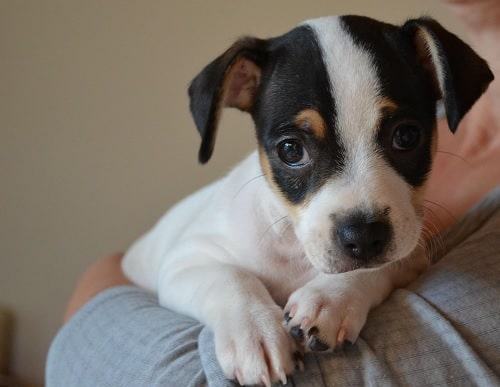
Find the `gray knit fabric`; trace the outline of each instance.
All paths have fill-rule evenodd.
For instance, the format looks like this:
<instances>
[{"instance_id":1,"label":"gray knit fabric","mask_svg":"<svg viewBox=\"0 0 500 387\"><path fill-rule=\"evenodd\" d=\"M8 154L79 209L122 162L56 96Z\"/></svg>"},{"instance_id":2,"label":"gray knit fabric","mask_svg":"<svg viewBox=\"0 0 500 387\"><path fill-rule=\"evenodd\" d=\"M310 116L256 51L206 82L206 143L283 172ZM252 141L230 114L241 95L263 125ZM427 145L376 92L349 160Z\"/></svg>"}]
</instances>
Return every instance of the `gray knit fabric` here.
<instances>
[{"instance_id":1,"label":"gray knit fabric","mask_svg":"<svg viewBox=\"0 0 500 387\"><path fill-rule=\"evenodd\" d=\"M308 354L305 359L305 371L295 373L289 381L288 386L500 386L500 186L488 196L445 236L437 253L445 257L409 288L395 291L387 301L371 313L358 341L353 346L328 354ZM216 359L211 331L192 319L174 313L159 306L156 296L131 286L114 288L100 294L83 307L58 333L49 350L46 372L46 387L91 386L235 386L224 378Z\"/></svg>"}]
</instances>

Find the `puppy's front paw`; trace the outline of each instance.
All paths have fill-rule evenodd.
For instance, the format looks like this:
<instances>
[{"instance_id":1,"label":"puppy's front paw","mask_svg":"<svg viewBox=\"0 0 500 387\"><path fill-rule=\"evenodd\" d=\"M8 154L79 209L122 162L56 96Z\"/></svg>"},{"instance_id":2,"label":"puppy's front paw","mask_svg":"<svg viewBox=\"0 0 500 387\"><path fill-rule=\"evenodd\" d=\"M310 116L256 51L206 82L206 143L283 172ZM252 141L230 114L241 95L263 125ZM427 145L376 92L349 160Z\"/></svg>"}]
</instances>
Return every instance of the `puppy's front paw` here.
<instances>
[{"instance_id":1,"label":"puppy's front paw","mask_svg":"<svg viewBox=\"0 0 500 387\"><path fill-rule=\"evenodd\" d=\"M312 282L294 292L290 297L285 309L285 324L297 343L312 351L325 351L347 343L354 343L366 321L367 316L372 304L370 294L366 294L363 289L356 287L339 274L330 276L329 283L319 282Z\"/></svg>"},{"instance_id":2,"label":"puppy's front paw","mask_svg":"<svg viewBox=\"0 0 500 387\"><path fill-rule=\"evenodd\" d=\"M217 357L224 373L228 378L237 380L240 385L260 385L271 386L271 383L282 381L286 385L288 375L292 373L296 367L297 356L295 343L282 324L282 311L277 305L271 307L257 308L249 308L245 311L229 316L225 316L213 327L214 331Z\"/></svg>"}]
</instances>

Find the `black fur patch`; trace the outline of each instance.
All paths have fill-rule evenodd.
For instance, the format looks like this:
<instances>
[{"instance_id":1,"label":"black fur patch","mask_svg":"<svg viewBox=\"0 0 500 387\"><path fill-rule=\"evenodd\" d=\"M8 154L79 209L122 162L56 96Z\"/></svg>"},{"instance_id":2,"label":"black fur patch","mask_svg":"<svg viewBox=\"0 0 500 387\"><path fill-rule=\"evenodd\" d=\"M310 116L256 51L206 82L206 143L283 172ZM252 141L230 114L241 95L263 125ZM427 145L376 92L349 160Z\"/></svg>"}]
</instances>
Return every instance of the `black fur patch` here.
<instances>
[{"instance_id":1,"label":"black fur patch","mask_svg":"<svg viewBox=\"0 0 500 387\"><path fill-rule=\"evenodd\" d=\"M346 155L336 126L336 105L328 71L342 71L342 68L330 70L330 64L324 62L320 36L315 29L316 21L308 25L299 26L286 34L273 39L244 38L239 40L203 70L192 82L189 89L191 110L202 139L199 156L200 163L208 162L213 150L220 112L223 106L237 107L252 114L256 127L261 154L268 158L271 178L291 204L300 204L346 165ZM360 49L370 54L375 67L358 71L376 71L382 99L386 99L392 107L381 111L373 142L378 145L379 152L407 183L415 187L422 185L430 169L432 156L432 143L436 126L435 105L438 98L444 98L450 129L454 131L459 121L494 78L485 61L476 55L468 46L431 19L425 18L410 20L401 28L361 16L344 16L330 21L336 23L340 20L343 31L328 38L340 41L349 35ZM256 85L244 105L225 103L226 80L240 58L254 63L258 70ZM314 137L306 128L297 128L297 114L306 109L312 109L320 115L325 124L321 129L321 136ZM394 137L399 125L411 125L419 131L419 141L414 148L394 147ZM283 140L290 140L295 153L288 161L301 154L300 143L310 157L310 162L291 166L279 158L285 154L279 146ZM438 53L429 56L422 47L431 42L427 47L435 47ZM436 72L444 74L444 82L437 82ZM358 90L361 99L364 93Z\"/></svg>"},{"instance_id":2,"label":"black fur patch","mask_svg":"<svg viewBox=\"0 0 500 387\"><path fill-rule=\"evenodd\" d=\"M382 95L397 104L396 110L388 110L383 113L378 130L377 141L383 156L390 164L405 180L410 185L417 187L423 184L431 167L432 156L431 143L436 126L436 99L432 81L419 64L414 50L412 37L404 32L401 28L360 16L346 16L342 18L344 26L359 47L370 53L376 66L380 82ZM416 148L408 152L395 150L392 146L394 131L398 124L407 123L417 126L421 132L420 142Z\"/></svg>"},{"instance_id":3,"label":"black fur patch","mask_svg":"<svg viewBox=\"0 0 500 387\"><path fill-rule=\"evenodd\" d=\"M321 50L316 40L314 32L308 26L300 26L286 34L270 41L268 57L269 61L262 71L262 83L252 115L257 128L257 135L259 142L269 159L274 181L288 201L294 204L299 204L310 194L320 188L327 178L344 166L344 151L338 141L334 126L335 114L335 102L332 97L329 80L323 60ZM301 167L289 167L278 158L277 147L280 142L288 138L299 140L309 154L311 161L308 165ZM297 128L294 118L303 109L314 109L322 116L327 126L326 135L322 141L318 141L311 132Z\"/></svg>"}]
</instances>

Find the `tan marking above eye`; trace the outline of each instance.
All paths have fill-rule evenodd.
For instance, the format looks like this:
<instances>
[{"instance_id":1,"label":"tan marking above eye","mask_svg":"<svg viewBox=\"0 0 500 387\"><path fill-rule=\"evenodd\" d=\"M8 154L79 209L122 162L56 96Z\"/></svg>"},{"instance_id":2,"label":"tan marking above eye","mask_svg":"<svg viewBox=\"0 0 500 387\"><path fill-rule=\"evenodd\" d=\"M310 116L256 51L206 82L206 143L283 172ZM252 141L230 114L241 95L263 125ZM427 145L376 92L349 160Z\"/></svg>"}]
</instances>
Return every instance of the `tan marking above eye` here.
<instances>
[{"instance_id":1,"label":"tan marking above eye","mask_svg":"<svg viewBox=\"0 0 500 387\"><path fill-rule=\"evenodd\" d=\"M316 138L321 139L325 138L326 134L327 127L325 121L318 111L313 109L304 109L298 113L295 117L295 122L298 127L307 131L311 132Z\"/></svg>"},{"instance_id":2,"label":"tan marking above eye","mask_svg":"<svg viewBox=\"0 0 500 387\"><path fill-rule=\"evenodd\" d=\"M421 218L424 214L424 207L425 195L427 183L424 183L423 185L417 188L412 188L411 193L411 202L416 214Z\"/></svg>"},{"instance_id":3,"label":"tan marking above eye","mask_svg":"<svg viewBox=\"0 0 500 387\"><path fill-rule=\"evenodd\" d=\"M383 111L396 111L399 107L399 105L391 99L387 97L383 97L381 98L380 98L378 103Z\"/></svg>"},{"instance_id":4,"label":"tan marking above eye","mask_svg":"<svg viewBox=\"0 0 500 387\"><path fill-rule=\"evenodd\" d=\"M379 128L384 118L391 115L396 113L399 107L399 105L389 98L387 97L381 97L378 102L380 107L380 113L376 127Z\"/></svg>"}]
</instances>

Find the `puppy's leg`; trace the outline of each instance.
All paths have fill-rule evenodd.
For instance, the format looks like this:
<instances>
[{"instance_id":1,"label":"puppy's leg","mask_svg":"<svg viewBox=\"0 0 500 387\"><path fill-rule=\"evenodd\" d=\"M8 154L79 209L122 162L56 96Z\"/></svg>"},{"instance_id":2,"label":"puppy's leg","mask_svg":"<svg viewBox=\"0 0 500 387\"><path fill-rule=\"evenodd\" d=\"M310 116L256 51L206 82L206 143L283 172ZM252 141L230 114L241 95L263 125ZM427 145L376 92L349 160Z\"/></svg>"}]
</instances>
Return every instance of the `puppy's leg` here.
<instances>
[{"instance_id":1,"label":"puppy's leg","mask_svg":"<svg viewBox=\"0 0 500 387\"><path fill-rule=\"evenodd\" d=\"M280 381L286 384L287 374L291 374L295 367L294 354L296 345L282 323L283 311L273 300L260 280L248 272L231 265L207 259L197 259L197 264L178 266L160 280L160 302L166 306L199 319L213 329L217 357L226 376L231 379L237 379L240 384L256 384L270 386L272 382Z\"/></svg>"},{"instance_id":2,"label":"puppy's leg","mask_svg":"<svg viewBox=\"0 0 500 387\"><path fill-rule=\"evenodd\" d=\"M322 273L291 295L285 309L285 322L295 340L311 351L324 351L347 342L353 343L357 338L366 321L368 313L371 309L384 301L395 288L406 286L431 264L422 248L418 248L411 256L373 269L360 269L344 273L327 275Z\"/></svg>"}]
</instances>

